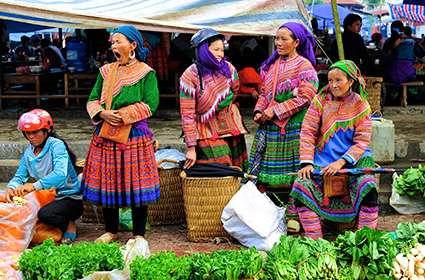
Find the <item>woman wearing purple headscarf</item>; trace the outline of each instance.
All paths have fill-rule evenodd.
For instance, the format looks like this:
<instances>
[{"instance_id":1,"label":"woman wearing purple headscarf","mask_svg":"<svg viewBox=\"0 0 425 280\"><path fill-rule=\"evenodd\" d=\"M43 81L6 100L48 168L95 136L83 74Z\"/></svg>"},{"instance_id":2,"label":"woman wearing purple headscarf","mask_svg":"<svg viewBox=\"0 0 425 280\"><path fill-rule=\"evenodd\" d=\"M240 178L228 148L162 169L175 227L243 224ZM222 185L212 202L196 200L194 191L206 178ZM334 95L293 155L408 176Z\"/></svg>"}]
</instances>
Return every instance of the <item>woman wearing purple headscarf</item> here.
<instances>
[{"instance_id":1,"label":"woman wearing purple headscarf","mask_svg":"<svg viewBox=\"0 0 425 280\"><path fill-rule=\"evenodd\" d=\"M260 73L263 83L260 95L254 110L254 121L260 125L256 133L250 154L249 169L250 173L258 176L258 186L263 189L283 187L287 189L291 187L295 177L285 175L285 173L299 171L299 136L302 122L307 109L318 89L318 76L313 66L316 62L313 49L315 42L313 35L301 24L289 22L279 27L276 33L275 41L276 51L263 63ZM288 218L297 218L296 211L294 207L288 207Z\"/></svg>"},{"instance_id":2,"label":"woman wearing purple headscarf","mask_svg":"<svg viewBox=\"0 0 425 280\"><path fill-rule=\"evenodd\" d=\"M196 51L196 61L185 70L180 80L180 106L184 138L187 148L185 168L190 168L195 162L202 163L220 163L237 166L245 170L247 166L247 154L244 134L247 133L238 108L233 102L239 91L239 82L237 72L233 65L226 61L224 57L224 36L212 29L202 29L192 37L191 42Z\"/></svg>"}]
</instances>

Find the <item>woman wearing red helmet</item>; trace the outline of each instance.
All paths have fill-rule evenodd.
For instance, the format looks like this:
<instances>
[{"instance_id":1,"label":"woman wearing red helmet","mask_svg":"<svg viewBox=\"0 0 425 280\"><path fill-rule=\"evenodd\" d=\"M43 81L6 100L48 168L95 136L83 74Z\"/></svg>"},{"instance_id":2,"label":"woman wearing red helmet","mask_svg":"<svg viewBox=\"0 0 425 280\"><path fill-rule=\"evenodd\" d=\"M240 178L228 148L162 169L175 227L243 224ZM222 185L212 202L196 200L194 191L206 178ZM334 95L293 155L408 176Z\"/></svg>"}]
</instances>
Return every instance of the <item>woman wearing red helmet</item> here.
<instances>
[{"instance_id":1,"label":"woman wearing red helmet","mask_svg":"<svg viewBox=\"0 0 425 280\"><path fill-rule=\"evenodd\" d=\"M76 237L76 229L75 220L81 216L83 211L82 197L80 191L80 184L75 167L75 156L64 141L57 137L53 130L54 123L50 115L47 111L40 109L35 109L31 111L23 114L18 121L18 128L30 143L25 150L15 175L8 184L6 199L11 203L13 196L21 197L33 191L43 189L50 189L54 188L56 191L56 200L41 208L38 213L38 217L40 221L46 224L60 228L63 233L62 242L67 243L72 242ZM35 183L27 183L30 178L34 179Z\"/></svg>"}]
</instances>

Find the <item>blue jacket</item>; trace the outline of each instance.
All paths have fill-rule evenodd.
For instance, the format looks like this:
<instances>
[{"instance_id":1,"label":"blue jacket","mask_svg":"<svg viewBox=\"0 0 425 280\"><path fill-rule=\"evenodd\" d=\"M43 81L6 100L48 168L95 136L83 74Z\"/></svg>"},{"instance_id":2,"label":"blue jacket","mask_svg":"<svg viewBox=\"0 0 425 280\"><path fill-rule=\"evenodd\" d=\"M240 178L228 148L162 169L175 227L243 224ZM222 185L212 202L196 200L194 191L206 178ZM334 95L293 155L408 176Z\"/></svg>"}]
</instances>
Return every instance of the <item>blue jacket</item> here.
<instances>
[{"instance_id":1,"label":"blue jacket","mask_svg":"<svg viewBox=\"0 0 425 280\"><path fill-rule=\"evenodd\" d=\"M15 175L8 184L8 187L14 189L19 186L25 184L28 180L31 177L38 181L33 184L36 190L56 188L57 197L79 195L80 193L80 182L78 179L76 170L73 166L63 141L49 136L41 152L36 157L34 154L33 147L30 143L25 150Z\"/></svg>"}]
</instances>

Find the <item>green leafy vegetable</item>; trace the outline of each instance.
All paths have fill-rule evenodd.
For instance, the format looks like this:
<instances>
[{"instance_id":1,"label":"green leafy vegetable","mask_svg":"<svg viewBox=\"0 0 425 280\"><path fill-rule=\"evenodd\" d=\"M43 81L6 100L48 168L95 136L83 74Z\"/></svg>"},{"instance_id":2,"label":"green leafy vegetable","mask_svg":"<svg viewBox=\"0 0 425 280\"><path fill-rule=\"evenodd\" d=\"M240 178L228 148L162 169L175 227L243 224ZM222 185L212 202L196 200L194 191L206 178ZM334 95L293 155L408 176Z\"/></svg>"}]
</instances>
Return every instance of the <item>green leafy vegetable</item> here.
<instances>
[{"instance_id":1,"label":"green leafy vegetable","mask_svg":"<svg viewBox=\"0 0 425 280\"><path fill-rule=\"evenodd\" d=\"M159 252L146 259L142 257L137 257L130 265L130 279L135 280L164 280L168 279L179 280L185 280L190 279L191 271L191 257L178 257L172 252Z\"/></svg>"},{"instance_id":2,"label":"green leafy vegetable","mask_svg":"<svg viewBox=\"0 0 425 280\"><path fill-rule=\"evenodd\" d=\"M302 280L307 279L338 279L338 269L336 261L336 248L328 241L321 239L315 241L309 238L302 239L290 236L282 236L278 245L275 245L269 253L268 260L265 266L266 274L269 279L281 280L298 279Z\"/></svg>"},{"instance_id":3,"label":"green leafy vegetable","mask_svg":"<svg viewBox=\"0 0 425 280\"><path fill-rule=\"evenodd\" d=\"M249 249L237 250L222 250L216 251L210 254L194 254L192 266L193 274L191 279L198 280L227 280L250 279L259 279L263 273L263 259L259 252L254 248Z\"/></svg>"},{"instance_id":4,"label":"green leafy vegetable","mask_svg":"<svg viewBox=\"0 0 425 280\"><path fill-rule=\"evenodd\" d=\"M19 266L25 279L50 280L54 280L58 279L65 280L70 280L79 279L96 271L110 271L114 269L123 269L124 263L122 254L117 244L104 244L84 242L78 243L74 245L64 245L56 246L52 240L47 240L40 245L35 247L31 250L23 253L19 261Z\"/></svg>"},{"instance_id":5,"label":"green leafy vegetable","mask_svg":"<svg viewBox=\"0 0 425 280\"><path fill-rule=\"evenodd\" d=\"M395 178L393 184L396 190L399 195L403 195L414 196L418 194L425 196L425 165L423 168L420 164L418 168L410 168L405 171L402 175Z\"/></svg>"},{"instance_id":6,"label":"green leafy vegetable","mask_svg":"<svg viewBox=\"0 0 425 280\"><path fill-rule=\"evenodd\" d=\"M339 248L338 253L338 263L339 267L351 267L351 277L356 280L371 279L392 279L391 272L392 264L396 254L397 254L397 245L390 237L388 233L386 233L365 227L364 228L355 232L355 233L348 231L343 235L338 236L334 244ZM346 270L344 272L344 277L349 277Z\"/></svg>"}]
</instances>

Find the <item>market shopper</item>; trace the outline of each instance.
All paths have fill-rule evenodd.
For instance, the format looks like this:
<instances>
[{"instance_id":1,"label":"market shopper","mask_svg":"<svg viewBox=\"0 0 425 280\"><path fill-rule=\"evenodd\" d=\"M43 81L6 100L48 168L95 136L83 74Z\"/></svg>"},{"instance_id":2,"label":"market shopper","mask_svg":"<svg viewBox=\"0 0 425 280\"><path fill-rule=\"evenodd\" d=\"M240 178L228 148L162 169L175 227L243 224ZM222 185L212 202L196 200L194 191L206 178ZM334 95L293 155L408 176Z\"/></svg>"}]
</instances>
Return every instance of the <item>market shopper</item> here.
<instances>
[{"instance_id":1,"label":"market shopper","mask_svg":"<svg viewBox=\"0 0 425 280\"><path fill-rule=\"evenodd\" d=\"M65 142L59 138L53 131L53 121L50 115L47 111L40 109L35 109L31 111L23 114L18 121L18 128L30 143L25 150L15 175L9 182L7 186L6 198L9 203L14 196L22 197L33 191L44 189L56 189L56 199L39 210L38 217L42 223L59 228L63 232L62 243L70 243L76 239L76 226L75 221L82 215L83 209L83 204L80 189L80 182L78 179L75 164L76 157ZM30 183L28 182L31 177L36 182Z\"/></svg>"},{"instance_id":2,"label":"market shopper","mask_svg":"<svg viewBox=\"0 0 425 280\"><path fill-rule=\"evenodd\" d=\"M409 38L404 35L404 24L400 21L394 21L391 25L391 35L384 43L382 54L382 60L384 68L384 79L389 82L395 83L396 85L400 85L402 83L414 80L416 76L416 70L414 66L414 50L415 42L413 39Z\"/></svg>"},{"instance_id":3,"label":"market shopper","mask_svg":"<svg viewBox=\"0 0 425 280\"><path fill-rule=\"evenodd\" d=\"M159 178L154 154L153 139L153 134L148 127L147 119L156 111L159 101L159 96L155 71L144 62L148 54L148 50L143 47L143 40L139 32L135 27L128 25L115 29L112 36L112 49L117 61L101 67L96 83L88 99L87 110L92 120L96 126L87 156L86 163L83 173L82 187L84 199L102 207L106 233L99 237L96 241L107 243L117 239L119 220L119 208L132 207L133 236L139 238L144 236L147 217L147 204L159 200Z\"/></svg>"},{"instance_id":4,"label":"market shopper","mask_svg":"<svg viewBox=\"0 0 425 280\"><path fill-rule=\"evenodd\" d=\"M350 13L344 18L343 25L344 31L342 35L342 39L344 51L345 58L354 62L364 71L368 68L370 63L370 59L369 54L363 39L360 34L362 25L362 17L356 14ZM337 40L335 39L331 46L331 57L333 61L338 61L339 54L338 53Z\"/></svg>"},{"instance_id":5,"label":"market shopper","mask_svg":"<svg viewBox=\"0 0 425 280\"><path fill-rule=\"evenodd\" d=\"M307 236L315 239L323 237L321 227L321 219L342 223L351 222L358 217L358 229L367 226L373 229L377 227L378 211L378 197L376 187L376 181L373 175L351 176L347 179L348 194L341 197L329 197L324 194L324 179L320 177L312 177L311 174L314 169L322 169L325 176L333 176L342 168L354 168L374 167L374 162L371 152L368 148L371 138L372 126L370 116L371 109L366 99L365 83L360 71L353 61L341 60L331 66L328 75L329 84L316 95L306 115L301 129L300 148L300 160L302 169L298 171L299 176L295 181L290 195L294 198L301 223Z\"/></svg>"},{"instance_id":6,"label":"market shopper","mask_svg":"<svg viewBox=\"0 0 425 280\"><path fill-rule=\"evenodd\" d=\"M196 51L195 62L187 68L180 78L180 107L184 137L187 148L185 168L190 168L195 162L202 163L220 163L240 167L245 170L247 166L247 153L244 135L247 131L244 125L238 108L233 102L239 92L239 82L237 72L233 65L224 59L224 36L212 29L208 28L199 31L192 37L191 42Z\"/></svg>"},{"instance_id":7,"label":"market shopper","mask_svg":"<svg viewBox=\"0 0 425 280\"><path fill-rule=\"evenodd\" d=\"M318 78L314 66L316 62L313 49L315 41L311 33L301 24L288 22L278 28L275 39L276 50L263 64L261 68L261 75L263 86L254 110L254 121L260 124L256 133L251 150L249 172L258 176L257 185L267 188L279 187L290 188L295 178L285 174L291 172L299 171L299 135L304 116L311 101L317 92ZM296 219L296 213L294 207L290 206L287 213L288 219Z\"/></svg>"}]
</instances>

